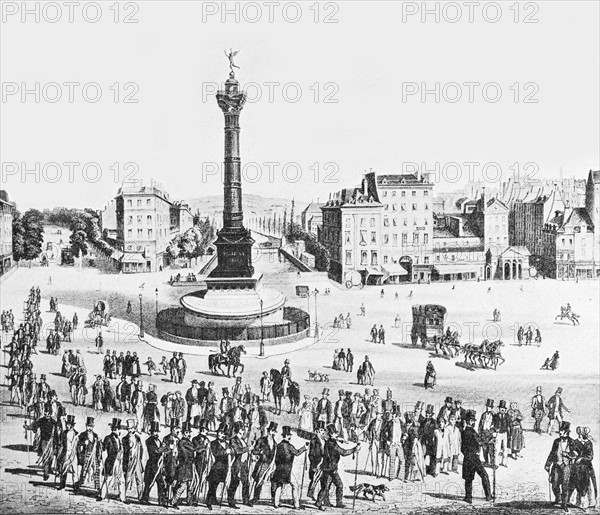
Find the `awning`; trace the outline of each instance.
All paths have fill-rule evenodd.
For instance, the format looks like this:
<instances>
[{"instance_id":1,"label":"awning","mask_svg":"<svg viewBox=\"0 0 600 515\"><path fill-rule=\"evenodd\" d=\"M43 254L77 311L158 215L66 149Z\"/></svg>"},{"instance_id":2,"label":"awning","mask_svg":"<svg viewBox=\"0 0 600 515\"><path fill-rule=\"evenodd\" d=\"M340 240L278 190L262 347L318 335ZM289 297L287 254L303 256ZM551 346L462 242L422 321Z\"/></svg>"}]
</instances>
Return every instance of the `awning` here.
<instances>
[{"instance_id":1,"label":"awning","mask_svg":"<svg viewBox=\"0 0 600 515\"><path fill-rule=\"evenodd\" d=\"M374 275L383 276L383 272L379 269L375 267L371 266L367 266L364 270L367 272L367 275Z\"/></svg>"},{"instance_id":2,"label":"awning","mask_svg":"<svg viewBox=\"0 0 600 515\"><path fill-rule=\"evenodd\" d=\"M121 262L124 263L138 263L145 264L146 260L141 254L137 253L125 253L121 258Z\"/></svg>"},{"instance_id":3,"label":"awning","mask_svg":"<svg viewBox=\"0 0 600 515\"><path fill-rule=\"evenodd\" d=\"M434 267L437 272L441 275L458 274L473 273L477 273L479 270L479 266L475 265L466 265L444 264L436 264Z\"/></svg>"},{"instance_id":4,"label":"awning","mask_svg":"<svg viewBox=\"0 0 600 515\"><path fill-rule=\"evenodd\" d=\"M402 266L401 265L392 263L393 264L386 264L382 265L382 269L388 274L391 276L408 275L408 271Z\"/></svg>"}]
</instances>

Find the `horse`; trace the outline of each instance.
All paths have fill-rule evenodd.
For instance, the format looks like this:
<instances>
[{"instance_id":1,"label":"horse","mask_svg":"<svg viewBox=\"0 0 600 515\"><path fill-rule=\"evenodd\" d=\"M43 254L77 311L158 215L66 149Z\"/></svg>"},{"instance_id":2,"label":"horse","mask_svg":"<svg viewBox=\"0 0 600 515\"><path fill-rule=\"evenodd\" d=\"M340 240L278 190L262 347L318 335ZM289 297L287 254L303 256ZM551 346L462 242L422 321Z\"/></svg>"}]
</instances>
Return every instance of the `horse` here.
<instances>
[{"instance_id":1,"label":"horse","mask_svg":"<svg viewBox=\"0 0 600 515\"><path fill-rule=\"evenodd\" d=\"M555 317L555 320L559 318L560 318L561 322L563 318L567 318L569 320L574 324L572 325L578 325L580 324L579 319L579 315L575 314L565 307L561 305L561 313Z\"/></svg>"},{"instance_id":2,"label":"horse","mask_svg":"<svg viewBox=\"0 0 600 515\"><path fill-rule=\"evenodd\" d=\"M241 362L241 354L247 354L244 345L241 345L230 348L227 354L220 353L216 354L212 354L208 356L208 364L210 372L215 375L226 375L222 367L227 366L227 377L231 377L231 369L233 366L233 377L237 373L238 369L241 369L240 374L244 372L244 366Z\"/></svg>"},{"instance_id":3,"label":"horse","mask_svg":"<svg viewBox=\"0 0 600 515\"><path fill-rule=\"evenodd\" d=\"M281 415L282 404L282 400L285 396L284 391L284 379L280 371L271 368L270 377L271 382L276 414ZM298 383L290 380L287 385L287 396L290 402L290 408L288 413L295 413L300 403L300 389Z\"/></svg>"}]
</instances>

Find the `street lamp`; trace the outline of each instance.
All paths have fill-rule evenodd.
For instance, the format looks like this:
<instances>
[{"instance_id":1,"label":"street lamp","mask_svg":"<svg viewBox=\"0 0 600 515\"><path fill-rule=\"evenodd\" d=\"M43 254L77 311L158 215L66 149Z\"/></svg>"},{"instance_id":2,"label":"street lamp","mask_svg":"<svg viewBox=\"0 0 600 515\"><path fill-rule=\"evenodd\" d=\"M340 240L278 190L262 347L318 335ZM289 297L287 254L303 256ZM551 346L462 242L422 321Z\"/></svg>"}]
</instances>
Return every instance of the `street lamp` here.
<instances>
[{"instance_id":1,"label":"street lamp","mask_svg":"<svg viewBox=\"0 0 600 515\"><path fill-rule=\"evenodd\" d=\"M316 287L314 291L315 303L314 301L315 307L315 338L318 338L319 336L318 316L317 315L317 296L319 292L317 288Z\"/></svg>"},{"instance_id":2,"label":"street lamp","mask_svg":"<svg viewBox=\"0 0 600 515\"><path fill-rule=\"evenodd\" d=\"M144 338L143 317L142 297L142 296L141 292L139 295L140 311L140 327L139 338L142 339Z\"/></svg>"},{"instance_id":3,"label":"street lamp","mask_svg":"<svg viewBox=\"0 0 600 515\"><path fill-rule=\"evenodd\" d=\"M156 288L155 291L155 299L156 315L158 315L158 288Z\"/></svg>"},{"instance_id":4,"label":"street lamp","mask_svg":"<svg viewBox=\"0 0 600 515\"><path fill-rule=\"evenodd\" d=\"M261 326L260 345L260 349L259 354L261 357L264 356L264 347L263 326L263 300L259 298L260 304L260 316Z\"/></svg>"}]
</instances>

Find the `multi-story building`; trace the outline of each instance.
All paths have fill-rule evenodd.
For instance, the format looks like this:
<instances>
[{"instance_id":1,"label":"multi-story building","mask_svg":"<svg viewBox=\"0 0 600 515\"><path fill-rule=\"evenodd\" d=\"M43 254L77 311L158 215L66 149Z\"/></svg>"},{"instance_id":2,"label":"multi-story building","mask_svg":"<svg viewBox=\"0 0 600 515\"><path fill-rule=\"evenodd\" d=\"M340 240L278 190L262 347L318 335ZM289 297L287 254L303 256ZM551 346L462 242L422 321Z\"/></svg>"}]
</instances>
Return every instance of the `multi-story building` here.
<instances>
[{"instance_id":1,"label":"multi-story building","mask_svg":"<svg viewBox=\"0 0 600 515\"><path fill-rule=\"evenodd\" d=\"M568 204L563 211L557 210L552 218L543 226L542 235L542 241L544 272L547 276L559 279L588 279L600 277L600 242L598 236L598 229L600 222L600 171L590 171L586 185L585 207L571 208Z\"/></svg>"},{"instance_id":2,"label":"multi-story building","mask_svg":"<svg viewBox=\"0 0 600 515\"><path fill-rule=\"evenodd\" d=\"M141 182L125 185L120 188L115 199L110 201L102 213L102 229L104 237L121 252L120 264L122 272L155 272L170 264L165 251L170 241L178 234L184 232L193 226L193 218L188 206L171 200L168 194L160 184L150 181L149 185Z\"/></svg>"},{"instance_id":3,"label":"multi-story building","mask_svg":"<svg viewBox=\"0 0 600 515\"><path fill-rule=\"evenodd\" d=\"M321 207L323 223L320 233L321 243L329 250L330 258L330 277L339 282L353 281L351 275L356 272L360 274L364 284L380 284L383 278L383 273L380 267L381 229L381 221L382 205L378 200L374 183L365 177L362 182L361 187L343 189L332 196L326 204Z\"/></svg>"},{"instance_id":4,"label":"multi-story building","mask_svg":"<svg viewBox=\"0 0 600 515\"><path fill-rule=\"evenodd\" d=\"M322 214L321 207L325 204L319 203L317 199L317 202L312 202L302 211L301 216L301 223L304 230L317 236L322 225Z\"/></svg>"},{"instance_id":5,"label":"multi-story building","mask_svg":"<svg viewBox=\"0 0 600 515\"><path fill-rule=\"evenodd\" d=\"M16 208L16 205L10 201L7 192L1 189L0 194L0 275L2 275L12 267L13 263L12 236L12 231L13 215Z\"/></svg>"}]
</instances>

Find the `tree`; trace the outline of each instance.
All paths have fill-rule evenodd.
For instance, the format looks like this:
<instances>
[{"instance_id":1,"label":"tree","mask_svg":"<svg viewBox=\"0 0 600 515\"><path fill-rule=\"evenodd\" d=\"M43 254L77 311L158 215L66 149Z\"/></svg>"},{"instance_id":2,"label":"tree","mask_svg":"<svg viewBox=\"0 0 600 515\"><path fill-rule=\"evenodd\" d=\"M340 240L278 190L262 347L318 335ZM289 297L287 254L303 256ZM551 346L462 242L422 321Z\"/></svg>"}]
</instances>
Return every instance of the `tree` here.
<instances>
[{"instance_id":1,"label":"tree","mask_svg":"<svg viewBox=\"0 0 600 515\"><path fill-rule=\"evenodd\" d=\"M13 259L17 262L24 258L25 252L25 230L23 225L23 221L21 215L19 211L15 210L13 214L12 227L12 241Z\"/></svg>"},{"instance_id":2,"label":"tree","mask_svg":"<svg viewBox=\"0 0 600 515\"><path fill-rule=\"evenodd\" d=\"M294 215L295 203L295 199L292 199L290 216L290 220L289 233L290 237L293 230L293 226L295 222Z\"/></svg>"},{"instance_id":3,"label":"tree","mask_svg":"<svg viewBox=\"0 0 600 515\"><path fill-rule=\"evenodd\" d=\"M287 208L285 208L284 211L283 218L282 235L286 235L287 233Z\"/></svg>"},{"instance_id":4,"label":"tree","mask_svg":"<svg viewBox=\"0 0 600 515\"><path fill-rule=\"evenodd\" d=\"M20 221L22 228L22 244L20 250L18 247L18 258L15 256L16 261L23 259L30 261L37 258L42 252L44 226L43 215L40 211L33 209L26 211Z\"/></svg>"},{"instance_id":5,"label":"tree","mask_svg":"<svg viewBox=\"0 0 600 515\"><path fill-rule=\"evenodd\" d=\"M304 240L306 251L315 257L315 266L318 271L329 271L330 261L330 257L328 249L319 242L314 234L306 232L299 224L290 224L290 231L289 235L292 240Z\"/></svg>"}]
</instances>

